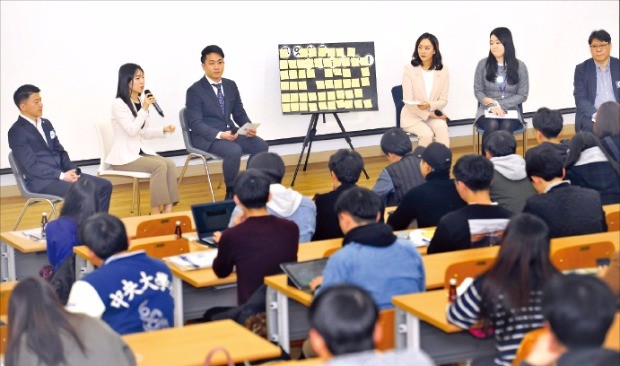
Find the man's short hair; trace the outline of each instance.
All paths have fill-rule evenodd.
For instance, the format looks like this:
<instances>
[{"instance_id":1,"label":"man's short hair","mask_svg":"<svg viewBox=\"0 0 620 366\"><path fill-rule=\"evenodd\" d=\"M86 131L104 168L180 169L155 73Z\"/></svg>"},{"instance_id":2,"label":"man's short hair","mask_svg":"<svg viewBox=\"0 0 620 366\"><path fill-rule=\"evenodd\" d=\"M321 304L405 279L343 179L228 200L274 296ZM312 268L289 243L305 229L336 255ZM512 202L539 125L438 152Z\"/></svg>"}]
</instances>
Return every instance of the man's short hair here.
<instances>
[{"instance_id":1,"label":"man's short hair","mask_svg":"<svg viewBox=\"0 0 620 366\"><path fill-rule=\"evenodd\" d=\"M464 155L455 163L453 170L453 174L456 180L462 182L472 191L478 191L489 190L493 178L494 170L493 164L487 159L480 155Z\"/></svg>"},{"instance_id":2,"label":"man's short hair","mask_svg":"<svg viewBox=\"0 0 620 366\"><path fill-rule=\"evenodd\" d=\"M528 151L525 158L526 164L526 171L527 175L530 179L534 176L539 177L546 181L550 181L556 178L563 178L563 160L559 152L554 148L543 143L537 147Z\"/></svg>"},{"instance_id":3,"label":"man's short hair","mask_svg":"<svg viewBox=\"0 0 620 366\"><path fill-rule=\"evenodd\" d=\"M234 193L242 204L247 208L261 208L266 206L269 198L269 194L270 180L264 173L255 169L248 169L237 176L234 186Z\"/></svg>"},{"instance_id":4,"label":"man's short hair","mask_svg":"<svg viewBox=\"0 0 620 366\"><path fill-rule=\"evenodd\" d=\"M219 46L215 45L208 45L202 50L201 55L201 62L203 65L208 54L215 53L219 54L223 59L224 57L224 53L222 49Z\"/></svg>"},{"instance_id":5,"label":"man's short hair","mask_svg":"<svg viewBox=\"0 0 620 366\"><path fill-rule=\"evenodd\" d=\"M26 84L21 86L14 92L13 97L14 102L19 109L20 104L29 98L32 94L39 93L40 89L37 87L33 85L30 84Z\"/></svg>"},{"instance_id":6,"label":"man's short hair","mask_svg":"<svg viewBox=\"0 0 620 366\"><path fill-rule=\"evenodd\" d=\"M517 143L515 138L512 133L504 130L499 130L493 132L488 135L484 142L483 150L489 153L493 157L501 157L514 154L516 153Z\"/></svg>"},{"instance_id":7,"label":"man's short hair","mask_svg":"<svg viewBox=\"0 0 620 366\"><path fill-rule=\"evenodd\" d=\"M320 334L331 354L335 356L371 350L375 347L373 339L374 330L378 317L378 308L370 294L361 288L351 285L338 285L324 289L314 298L308 313L310 326Z\"/></svg>"},{"instance_id":8,"label":"man's short hair","mask_svg":"<svg viewBox=\"0 0 620 366\"><path fill-rule=\"evenodd\" d=\"M558 340L568 348L599 347L604 343L607 333L614 319L616 308L616 300L610 288L603 282L594 276L571 274L566 275L558 275L551 279L543 293L542 302L542 310L544 318L548 321L552 331Z\"/></svg>"},{"instance_id":9,"label":"man's short hair","mask_svg":"<svg viewBox=\"0 0 620 366\"><path fill-rule=\"evenodd\" d=\"M248 164L248 169L255 169L260 171L267 175L270 180L271 184L275 183L280 184L282 181L285 174L285 165L282 159L278 154L271 152L261 152L253 157Z\"/></svg>"},{"instance_id":10,"label":"man's short hair","mask_svg":"<svg viewBox=\"0 0 620 366\"><path fill-rule=\"evenodd\" d=\"M588 39L588 44L591 44L594 39L597 39L604 42L611 42L611 38L610 34L606 31L602 29L598 30L594 30L590 35Z\"/></svg>"},{"instance_id":11,"label":"man's short hair","mask_svg":"<svg viewBox=\"0 0 620 366\"><path fill-rule=\"evenodd\" d=\"M349 184L355 184L359 179L361 173L364 167L364 163L362 157L355 150L345 149L340 149L330 157L328 164L329 170L333 172L340 183Z\"/></svg>"},{"instance_id":12,"label":"man's short hair","mask_svg":"<svg viewBox=\"0 0 620 366\"><path fill-rule=\"evenodd\" d=\"M98 257L103 260L106 260L113 255L128 250L128 242L126 229L123 223L120 219L105 212L101 212L93 215L88 218L80 225L79 234L80 242L84 244Z\"/></svg>"},{"instance_id":13,"label":"man's short hair","mask_svg":"<svg viewBox=\"0 0 620 366\"><path fill-rule=\"evenodd\" d=\"M412 144L410 138L403 129L397 127L393 127L385 132L382 137L380 143L381 150L385 154L391 153L401 157L412 151Z\"/></svg>"},{"instance_id":14,"label":"man's short hair","mask_svg":"<svg viewBox=\"0 0 620 366\"><path fill-rule=\"evenodd\" d=\"M563 118L560 112L544 107L542 107L535 113L532 120L533 122L533 127L542 134L545 138L557 138L561 132L563 127Z\"/></svg>"},{"instance_id":15,"label":"man's short hair","mask_svg":"<svg viewBox=\"0 0 620 366\"><path fill-rule=\"evenodd\" d=\"M374 222L377 220L377 215L381 213L384 208L382 199L374 192L365 188L356 186L348 189L340 195L335 204L334 209L338 215L343 212L348 212L357 223Z\"/></svg>"}]
</instances>

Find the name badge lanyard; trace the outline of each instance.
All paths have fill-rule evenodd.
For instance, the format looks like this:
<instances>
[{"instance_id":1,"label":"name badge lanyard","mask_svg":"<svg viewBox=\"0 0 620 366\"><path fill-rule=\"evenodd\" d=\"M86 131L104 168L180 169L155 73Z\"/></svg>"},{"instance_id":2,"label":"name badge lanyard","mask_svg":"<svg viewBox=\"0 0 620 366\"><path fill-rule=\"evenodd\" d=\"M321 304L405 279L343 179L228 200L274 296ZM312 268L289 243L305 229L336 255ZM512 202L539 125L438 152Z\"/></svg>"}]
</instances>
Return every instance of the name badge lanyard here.
<instances>
[{"instance_id":1,"label":"name badge lanyard","mask_svg":"<svg viewBox=\"0 0 620 366\"><path fill-rule=\"evenodd\" d=\"M504 99L507 85L507 78L503 75L499 74L499 65L498 68L498 74L496 78L496 84L497 82L499 89L500 94L501 92L501 99Z\"/></svg>"}]
</instances>

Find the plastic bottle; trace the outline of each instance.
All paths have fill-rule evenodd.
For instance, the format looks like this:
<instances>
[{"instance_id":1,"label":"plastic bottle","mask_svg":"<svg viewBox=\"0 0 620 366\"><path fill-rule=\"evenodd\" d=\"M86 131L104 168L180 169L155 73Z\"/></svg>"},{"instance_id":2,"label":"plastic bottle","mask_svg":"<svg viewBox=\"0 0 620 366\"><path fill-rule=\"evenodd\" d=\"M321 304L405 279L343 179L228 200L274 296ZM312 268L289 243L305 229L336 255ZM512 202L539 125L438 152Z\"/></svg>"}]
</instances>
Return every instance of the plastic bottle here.
<instances>
[{"instance_id":1,"label":"plastic bottle","mask_svg":"<svg viewBox=\"0 0 620 366\"><path fill-rule=\"evenodd\" d=\"M180 221L176 221L176 226L175 231L176 239L180 239L182 238L182 234L181 223Z\"/></svg>"},{"instance_id":2,"label":"plastic bottle","mask_svg":"<svg viewBox=\"0 0 620 366\"><path fill-rule=\"evenodd\" d=\"M47 213L45 212L42 213L41 224L41 238L44 239L46 238L46 227L48 222Z\"/></svg>"},{"instance_id":3,"label":"plastic bottle","mask_svg":"<svg viewBox=\"0 0 620 366\"><path fill-rule=\"evenodd\" d=\"M449 286L448 299L450 303L452 303L456 300L457 296L456 285L457 281L453 278L449 280Z\"/></svg>"}]
</instances>

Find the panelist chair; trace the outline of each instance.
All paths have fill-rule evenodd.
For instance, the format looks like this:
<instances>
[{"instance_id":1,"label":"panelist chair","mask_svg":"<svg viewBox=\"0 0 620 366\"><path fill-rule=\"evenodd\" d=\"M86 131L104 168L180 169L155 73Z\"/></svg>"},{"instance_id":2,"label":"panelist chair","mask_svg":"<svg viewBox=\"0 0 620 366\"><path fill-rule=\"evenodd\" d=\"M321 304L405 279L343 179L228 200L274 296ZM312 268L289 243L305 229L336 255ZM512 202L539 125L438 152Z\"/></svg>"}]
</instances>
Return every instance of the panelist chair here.
<instances>
[{"instance_id":1,"label":"panelist chair","mask_svg":"<svg viewBox=\"0 0 620 366\"><path fill-rule=\"evenodd\" d=\"M519 118L521 125L517 130L513 131L513 135L522 134L522 140L523 147L522 152L522 156L525 157L527 146L527 124L523 117L523 111L522 104L519 104L517 108L519 113ZM482 145L481 136L484 132L484 129L478 127L475 120L472 125L473 130L472 135L472 144L474 148L474 154L480 154L482 150ZM478 107L481 105L478 103Z\"/></svg>"},{"instance_id":2,"label":"panelist chair","mask_svg":"<svg viewBox=\"0 0 620 366\"><path fill-rule=\"evenodd\" d=\"M140 200L140 194L139 179L151 179L151 173L115 170L111 168L110 164L105 163L105 158L108 154L111 148L114 137L114 133L110 122L96 122L93 123L99 139L101 153L100 158L100 162L98 170L98 176L116 176L130 178L132 179L133 183L131 206L131 213L134 213L134 208L137 204L137 213L139 217L141 215Z\"/></svg>"},{"instance_id":3,"label":"panelist chair","mask_svg":"<svg viewBox=\"0 0 620 366\"><path fill-rule=\"evenodd\" d=\"M16 231L26 211L30 206L40 202L47 202L51 208L51 215L50 219L58 216L55 208L56 204L64 201L63 197L41 193L37 193L30 191L25 182L25 176L18 161L14 158L13 152L10 152L8 157L10 166L16 181L16 184L22 196L27 199L27 200L22 209L15 224L11 230Z\"/></svg>"},{"instance_id":4,"label":"panelist chair","mask_svg":"<svg viewBox=\"0 0 620 366\"><path fill-rule=\"evenodd\" d=\"M403 97L403 92L402 85L397 85L391 88L391 92L393 99L395 107L396 115L396 127L401 127L400 120L401 112L404 106ZM417 139L417 136L414 134L409 132L405 132L410 136Z\"/></svg>"}]
</instances>

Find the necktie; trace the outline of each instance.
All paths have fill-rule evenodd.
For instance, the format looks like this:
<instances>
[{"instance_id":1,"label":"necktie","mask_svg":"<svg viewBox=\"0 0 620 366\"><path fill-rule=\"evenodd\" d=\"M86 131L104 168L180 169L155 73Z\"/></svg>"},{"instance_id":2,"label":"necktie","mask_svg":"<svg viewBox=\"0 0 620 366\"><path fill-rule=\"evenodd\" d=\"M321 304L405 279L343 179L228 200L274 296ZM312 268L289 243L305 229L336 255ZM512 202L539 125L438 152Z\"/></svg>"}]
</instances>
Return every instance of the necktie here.
<instances>
[{"instance_id":1,"label":"necktie","mask_svg":"<svg viewBox=\"0 0 620 366\"><path fill-rule=\"evenodd\" d=\"M221 83L216 83L218 84L213 83L215 84L211 84L211 85L216 87L217 89L217 98L219 102L221 110L224 115L226 115L225 109L225 105L224 98L222 91L222 87Z\"/></svg>"}]
</instances>

